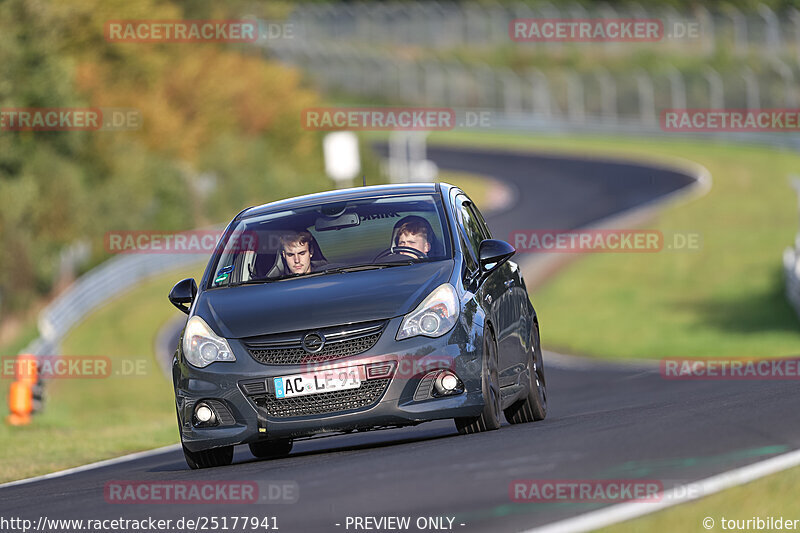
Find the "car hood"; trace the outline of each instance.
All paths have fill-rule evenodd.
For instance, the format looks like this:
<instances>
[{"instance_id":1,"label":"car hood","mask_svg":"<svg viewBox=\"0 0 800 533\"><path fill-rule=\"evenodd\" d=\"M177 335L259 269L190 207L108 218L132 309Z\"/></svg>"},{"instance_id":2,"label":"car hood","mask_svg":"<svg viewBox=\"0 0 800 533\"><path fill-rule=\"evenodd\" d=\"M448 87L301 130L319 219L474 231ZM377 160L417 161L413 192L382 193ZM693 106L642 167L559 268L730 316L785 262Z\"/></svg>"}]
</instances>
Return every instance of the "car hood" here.
<instances>
[{"instance_id":1,"label":"car hood","mask_svg":"<svg viewBox=\"0 0 800 533\"><path fill-rule=\"evenodd\" d=\"M213 329L226 338L241 338L397 317L413 310L433 289L449 280L454 266L453 259L434 262L392 267L383 269L330 274L306 278L295 278L263 284L208 290L200 294L194 313L205 319Z\"/></svg>"}]
</instances>

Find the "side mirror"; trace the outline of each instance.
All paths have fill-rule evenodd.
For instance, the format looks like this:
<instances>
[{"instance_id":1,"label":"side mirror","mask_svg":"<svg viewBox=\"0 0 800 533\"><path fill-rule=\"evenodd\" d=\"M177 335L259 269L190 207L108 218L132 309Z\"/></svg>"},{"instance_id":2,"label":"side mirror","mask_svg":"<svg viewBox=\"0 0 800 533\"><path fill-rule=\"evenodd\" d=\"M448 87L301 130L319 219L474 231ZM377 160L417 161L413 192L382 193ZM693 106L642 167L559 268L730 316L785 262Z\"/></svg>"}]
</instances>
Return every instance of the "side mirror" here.
<instances>
[{"instance_id":1,"label":"side mirror","mask_svg":"<svg viewBox=\"0 0 800 533\"><path fill-rule=\"evenodd\" d=\"M485 273L491 272L513 256L516 251L513 246L504 241L495 239L486 239L481 242L479 248L479 259L481 271Z\"/></svg>"},{"instance_id":2,"label":"side mirror","mask_svg":"<svg viewBox=\"0 0 800 533\"><path fill-rule=\"evenodd\" d=\"M193 278L187 278L177 283L171 290L169 294L169 298L170 302L183 312L188 314L192 303L197 295L198 289L196 282Z\"/></svg>"}]
</instances>

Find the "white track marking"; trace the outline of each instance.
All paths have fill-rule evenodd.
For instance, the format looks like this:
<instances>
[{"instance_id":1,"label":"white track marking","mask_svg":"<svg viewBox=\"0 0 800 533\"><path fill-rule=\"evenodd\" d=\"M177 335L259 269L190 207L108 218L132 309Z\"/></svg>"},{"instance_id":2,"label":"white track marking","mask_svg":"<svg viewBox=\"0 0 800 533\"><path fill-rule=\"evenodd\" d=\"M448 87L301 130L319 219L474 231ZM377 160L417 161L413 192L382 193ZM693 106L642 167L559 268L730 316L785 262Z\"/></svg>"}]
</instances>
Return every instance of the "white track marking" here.
<instances>
[{"instance_id":1,"label":"white track marking","mask_svg":"<svg viewBox=\"0 0 800 533\"><path fill-rule=\"evenodd\" d=\"M181 449L181 444L174 444L163 447L135 453L72 468L35 477L0 484L0 489L10 487L61 477L77 473L144 458Z\"/></svg>"},{"instance_id":2,"label":"white track marking","mask_svg":"<svg viewBox=\"0 0 800 533\"><path fill-rule=\"evenodd\" d=\"M528 530L522 533L577 533L590 531L656 512L679 504L701 499L706 496L800 465L800 450L796 450L778 456L718 474L697 482L679 486L663 493L659 502L625 502Z\"/></svg>"}]
</instances>

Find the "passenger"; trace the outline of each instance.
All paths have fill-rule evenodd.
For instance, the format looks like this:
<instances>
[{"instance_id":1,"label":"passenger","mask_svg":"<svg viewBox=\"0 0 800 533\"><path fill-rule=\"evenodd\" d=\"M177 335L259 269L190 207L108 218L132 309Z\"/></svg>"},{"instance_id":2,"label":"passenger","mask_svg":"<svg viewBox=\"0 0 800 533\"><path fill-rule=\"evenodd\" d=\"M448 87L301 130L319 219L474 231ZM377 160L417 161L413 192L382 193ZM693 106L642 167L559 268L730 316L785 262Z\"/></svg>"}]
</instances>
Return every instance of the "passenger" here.
<instances>
[{"instance_id":1,"label":"passenger","mask_svg":"<svg viewBox=\"0 0 800 533\"><path fill-rule=\"evenodd\" d=\"M412 248L417 250L426 256L431 249L429 231L429 227L424 219L418 220L419 216L414 219L404 223L397 229L396 246ZM413 257L417 257L411 253L400 250L399 253Z\"/></svg>"},{"instance_id":2,"label":"passenger","mask_svg":"<svg viewBox=\"0 0 800 533\"><path fill-rule=\"evenodd\" d=\"M308 231L284 233L280 238L281 247L282 249L281 253L285 264L290 274L300 275L309 273L313 271L312 264L312 259L314 251L311 245L313 237Z\"/></svg>"}]
</instances>

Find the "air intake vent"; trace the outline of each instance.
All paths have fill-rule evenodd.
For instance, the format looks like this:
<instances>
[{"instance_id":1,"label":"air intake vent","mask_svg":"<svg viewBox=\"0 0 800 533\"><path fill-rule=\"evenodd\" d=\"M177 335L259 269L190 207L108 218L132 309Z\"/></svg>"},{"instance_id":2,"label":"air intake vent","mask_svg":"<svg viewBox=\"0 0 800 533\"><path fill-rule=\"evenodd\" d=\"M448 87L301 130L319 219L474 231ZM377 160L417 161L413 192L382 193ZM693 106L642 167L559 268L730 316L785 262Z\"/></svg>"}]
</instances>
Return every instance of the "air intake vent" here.
<instances>
[{"instance_id":1,"label":"air intake vent","mask_svg":"<svg viewBox=\"0 0 800 533\"><path fill-rule=\"evenodd\" d=\"M245 394L248 395L262 394L266 393L266 384L264 380L258 380L260 381L244 382L240 384Z\"/></svg>"}]
</instances>

